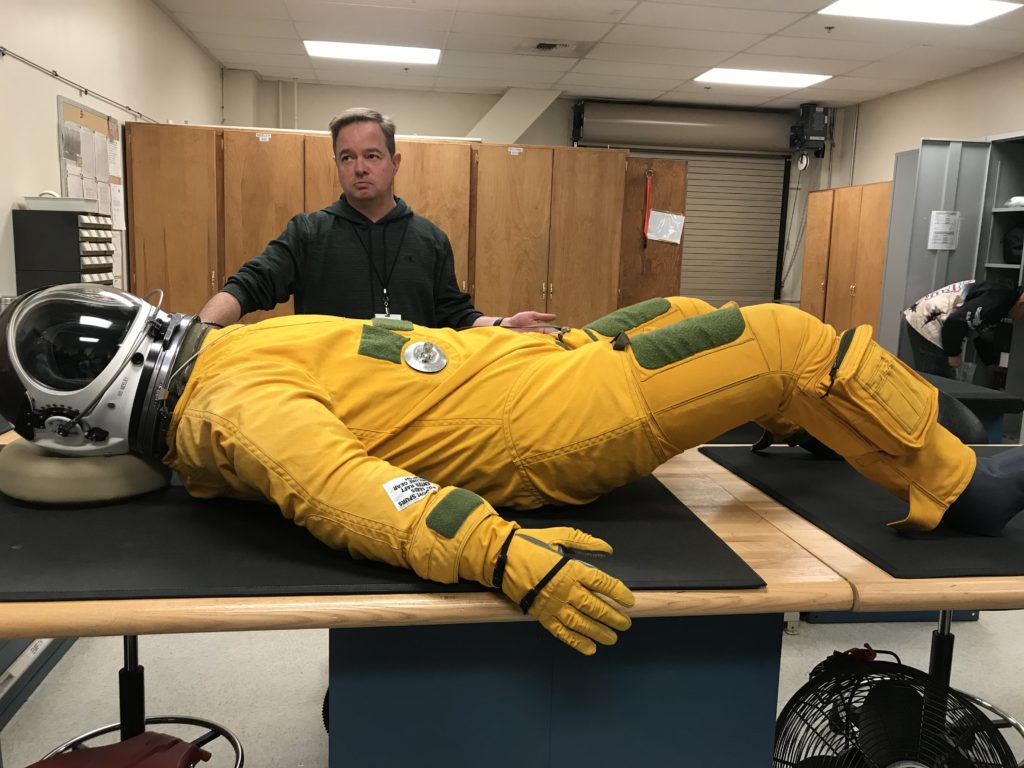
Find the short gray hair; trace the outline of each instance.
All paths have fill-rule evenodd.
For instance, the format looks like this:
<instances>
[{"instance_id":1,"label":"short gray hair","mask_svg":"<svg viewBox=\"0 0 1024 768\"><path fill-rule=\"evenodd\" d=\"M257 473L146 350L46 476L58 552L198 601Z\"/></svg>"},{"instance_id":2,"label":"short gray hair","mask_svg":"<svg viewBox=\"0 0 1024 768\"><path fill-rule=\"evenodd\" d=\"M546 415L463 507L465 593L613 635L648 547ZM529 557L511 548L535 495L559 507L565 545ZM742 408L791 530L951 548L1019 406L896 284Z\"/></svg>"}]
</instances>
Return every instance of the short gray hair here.
<instances>
[{"instance_id":1,"label":"short gray hair","mask_svg":"<svg viewBox=\"0 0 1024 768\"><path fill-rule=\"evenodd\" d=\"M355 106L335 116L330 122L329 126L332 137L332 152L336 146L337 137L341 129L350 124L361 122L368 122L377 123L384 135L389 155L394 156L396 151L395 134L396 129L393 121L388 117L374 110Z\"/></svg>"}]
</instances>

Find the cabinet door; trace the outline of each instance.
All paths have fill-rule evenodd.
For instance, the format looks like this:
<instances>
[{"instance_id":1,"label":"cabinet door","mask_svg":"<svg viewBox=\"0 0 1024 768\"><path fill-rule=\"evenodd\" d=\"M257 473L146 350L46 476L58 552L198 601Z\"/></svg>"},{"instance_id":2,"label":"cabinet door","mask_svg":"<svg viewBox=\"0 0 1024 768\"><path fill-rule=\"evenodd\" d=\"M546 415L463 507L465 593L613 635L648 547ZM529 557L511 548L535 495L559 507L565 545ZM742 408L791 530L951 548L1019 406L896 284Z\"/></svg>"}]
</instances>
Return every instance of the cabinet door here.
<instances>
[{"instance_id":1,"label":"cabinet door","mask_svg":"<svg viewBox=\"0 0 1024 768\"><path fill-rule=\"evenodd\" d=\"M265 132L224 130L224 192L225 274L232 275L247 260L263 251L267 243L282 232L289 219L304 209L304 151L305 137L300 134L270 133L267 140L260 139L269 135ZM293 301L291 299L270 312L254 312L243 318L249 323L293 312Z\"/></svg>"},{"instance_id":2,"label":"cabinet door","mask_svg":"<svg viewBox=\"0 0 1024 768\"><path fill-rule=\"evenodd\" d=\"M850 327L868 323L873 326L877 338L885 264L892 189L892 182L863 185L862 190L853 285L853 299L851 308Z\"/></svg>"},{"instance_id":3,"label":"cabinet door","mask_svg":"<svg viewBox=\"0 0 1024 768\"><path fill-rule=\"evenodd\" d=\"M448 235L453 250L456 276L463 291L469 291L470 181L471 153L469 144L463 143L404 140L397 143L397 150L401 157L400 167L395 179L395 195L400 197L418 214L432 221Z\"/></svg>"},{"instance_id":4,"label":"cabinet door","mask_svg":"<svg viewBox=\"0 0 1024 768\"><path fill-rule=\"evenodd\" d=\"M543 311L545 306L543 290L547 283L548 253L551 207L552 149L539 147L513 147L501 145L482 145L473 149L477 159L476 177L475 280L474 303L479 310L489 315L510 315L522 310L533 309Z\"/></svg>"},{"instance_id":5,"label":"cabinet door","mask_svg":"<svg viewBox=\"0 0 1024 768\"><path fill-rule=\"evenodd\" d=\"M626 306L654 297L677 295L680 291L682 245L654 240L647 241L644 235L646 202L647 174L651 172L651 209L680 214L685 214L687 167L686 161L628 158L627 162L622 222L619 276L619 306Z\"/></svg>"},{"instance_id":6,"label":"cabinet door","mask_svg":"<svg viewBox=\"0 0 1024 768\"><path fill-rule=\"evenodd\" d=\"M556 313L558 324L578 326L612 311L618 306L619 254L621 243L621 227L627 152L616 150L560 148L554 150L552 185L549 269L548 311Z\"/></svg>"},{"instance_id":7,"label":"cabinet door","mask_svg":"<svg viewBox=\"0 0 1024 768\"><path fill-rule=\"evenodd\" d=\"M317 211L334 203L341 195L341 187L337 175L336 165L334 161L330 135L305 135L304 148L304 166L305 170L304 189L304 211L309 212Z\"/></svg>"},{"instance_id":8,"label":"cabinet door","mask_svg":"<svg viewBox=\"0 0 1024 768\"><path fill-rule=\"evenodd\" d=\"M807 197L800 302L800 308L820 319L824 318L829 261L834 190L828 189L809 193Z\"/></svg>"},{"instance_id":9,"label":"cabinet door","mask_svg":"<svg viewBox=\"0 0 1024 768\"><path fill-rule=\"evenodd\" d=\"M832 325L840 332L851 327L853 314L853 295L856 278L856 264L861 217L862 188L857 186L834 189L828 272L824 318L825 322Z\"/></svg>"},{"instance_id":10,"label":"cabinet door","mask_svg":"<svg viewBox=\"0 0 1024 768\"><path fill-rule=\"evenodd\" d=\"M158 288L164 291L163 309L173 312L197 313L209 297L219 289L218 254L220 233L218 212L217 133L215 129L142 123L129 123L125 125L129 264L129 291L142 296Z\"/></svg>"}]
</instances>

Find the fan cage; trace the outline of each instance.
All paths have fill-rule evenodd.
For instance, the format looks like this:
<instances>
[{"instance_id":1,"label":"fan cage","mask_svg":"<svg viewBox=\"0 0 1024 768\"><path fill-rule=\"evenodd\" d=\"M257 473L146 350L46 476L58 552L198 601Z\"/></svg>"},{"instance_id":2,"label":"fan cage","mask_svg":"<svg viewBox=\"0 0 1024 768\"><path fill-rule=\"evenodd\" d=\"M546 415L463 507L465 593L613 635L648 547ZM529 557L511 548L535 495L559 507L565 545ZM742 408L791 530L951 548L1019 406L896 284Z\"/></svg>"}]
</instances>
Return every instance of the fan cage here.
<instances>
[{"instance_id":1,"label":"fan cage","mask_svg":"<svg viewBox=\"0 0 1024 768\"><path fill-rule=\"evenodd\" d=\"M857 667L823 672L811 678L786 704L777 721L773 768L885 768L902 760L905 764L951 768L1019 768L1011 750L998 728L1011 727L1024 736L1018 723L982 701L934 682L925 672L899 664L875 661ZM883 691L893 713L871 712L876 721L867 725L860 723L870 693ZM982 706L1002 716L995 723L980 711ZM900 717L913 717L913 722L893 723ZM916 734L907 730L911 725L917 730ZM919 717L912 716L920 707Z\"/></svg>"}]
</instances>

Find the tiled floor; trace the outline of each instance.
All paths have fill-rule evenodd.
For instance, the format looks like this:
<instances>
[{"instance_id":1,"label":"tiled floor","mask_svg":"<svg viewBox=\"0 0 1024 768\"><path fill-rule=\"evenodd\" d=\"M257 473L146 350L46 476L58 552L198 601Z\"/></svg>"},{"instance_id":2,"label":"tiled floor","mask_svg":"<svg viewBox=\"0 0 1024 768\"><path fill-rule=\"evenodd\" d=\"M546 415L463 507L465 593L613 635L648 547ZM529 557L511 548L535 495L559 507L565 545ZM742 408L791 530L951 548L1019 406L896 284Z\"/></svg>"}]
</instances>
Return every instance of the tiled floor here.
<instances>
[{"instance_id":1,"label":"tiled floor","mask_svg":"<svg viewBox=\"0 0 1024 768\"><path fill-rule=\"evenodd\" d=\"M188 714L214 720L234 731L246 749L246 765L255 768L326 768L327 738L321 723L321 707L327 679L327 631L305 631L149 636L140 638L140 662L145 666L148 714ZM117 670L121 666L122 648L120 638L80 639L0 734L4 767L23 768L60 742L105 723L117 721ZM955 622L953 685L994 703L1016 718L1024 718L1020 639L1024 634L1024 611L982 613L978 622ZM869 643L875 648L895 650L906 664L927 670L933 623L819 624L800 623L797 634L784 636L779 696L780 706L805 682L810 668L834 651ZM226 748L213 746L212 768L231 765ZM1012 735L1009 740L1020 755L1024 746Z\"/></svg>"}]
</instances>

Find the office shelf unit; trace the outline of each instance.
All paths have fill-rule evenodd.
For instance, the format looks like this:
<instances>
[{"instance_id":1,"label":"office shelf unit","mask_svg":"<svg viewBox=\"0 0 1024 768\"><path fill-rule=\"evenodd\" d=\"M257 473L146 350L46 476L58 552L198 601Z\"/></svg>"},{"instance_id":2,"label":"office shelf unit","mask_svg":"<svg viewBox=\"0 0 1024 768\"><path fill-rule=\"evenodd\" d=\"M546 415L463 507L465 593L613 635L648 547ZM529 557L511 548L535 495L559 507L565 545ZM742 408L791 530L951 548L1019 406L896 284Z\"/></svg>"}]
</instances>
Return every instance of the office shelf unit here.
<instances>
[{"instance_id":1,"label":"office shelf unit","mask_svg":"<svg viewBox=\"0 0 1024 768\"><path fill-rule=\"evenodd\" d=\"M114 234L111 216L86 212L39 210L13 210L16 280L18 293L53 284L79 282L114 284Z\"/></svg>"}]
</instances>

